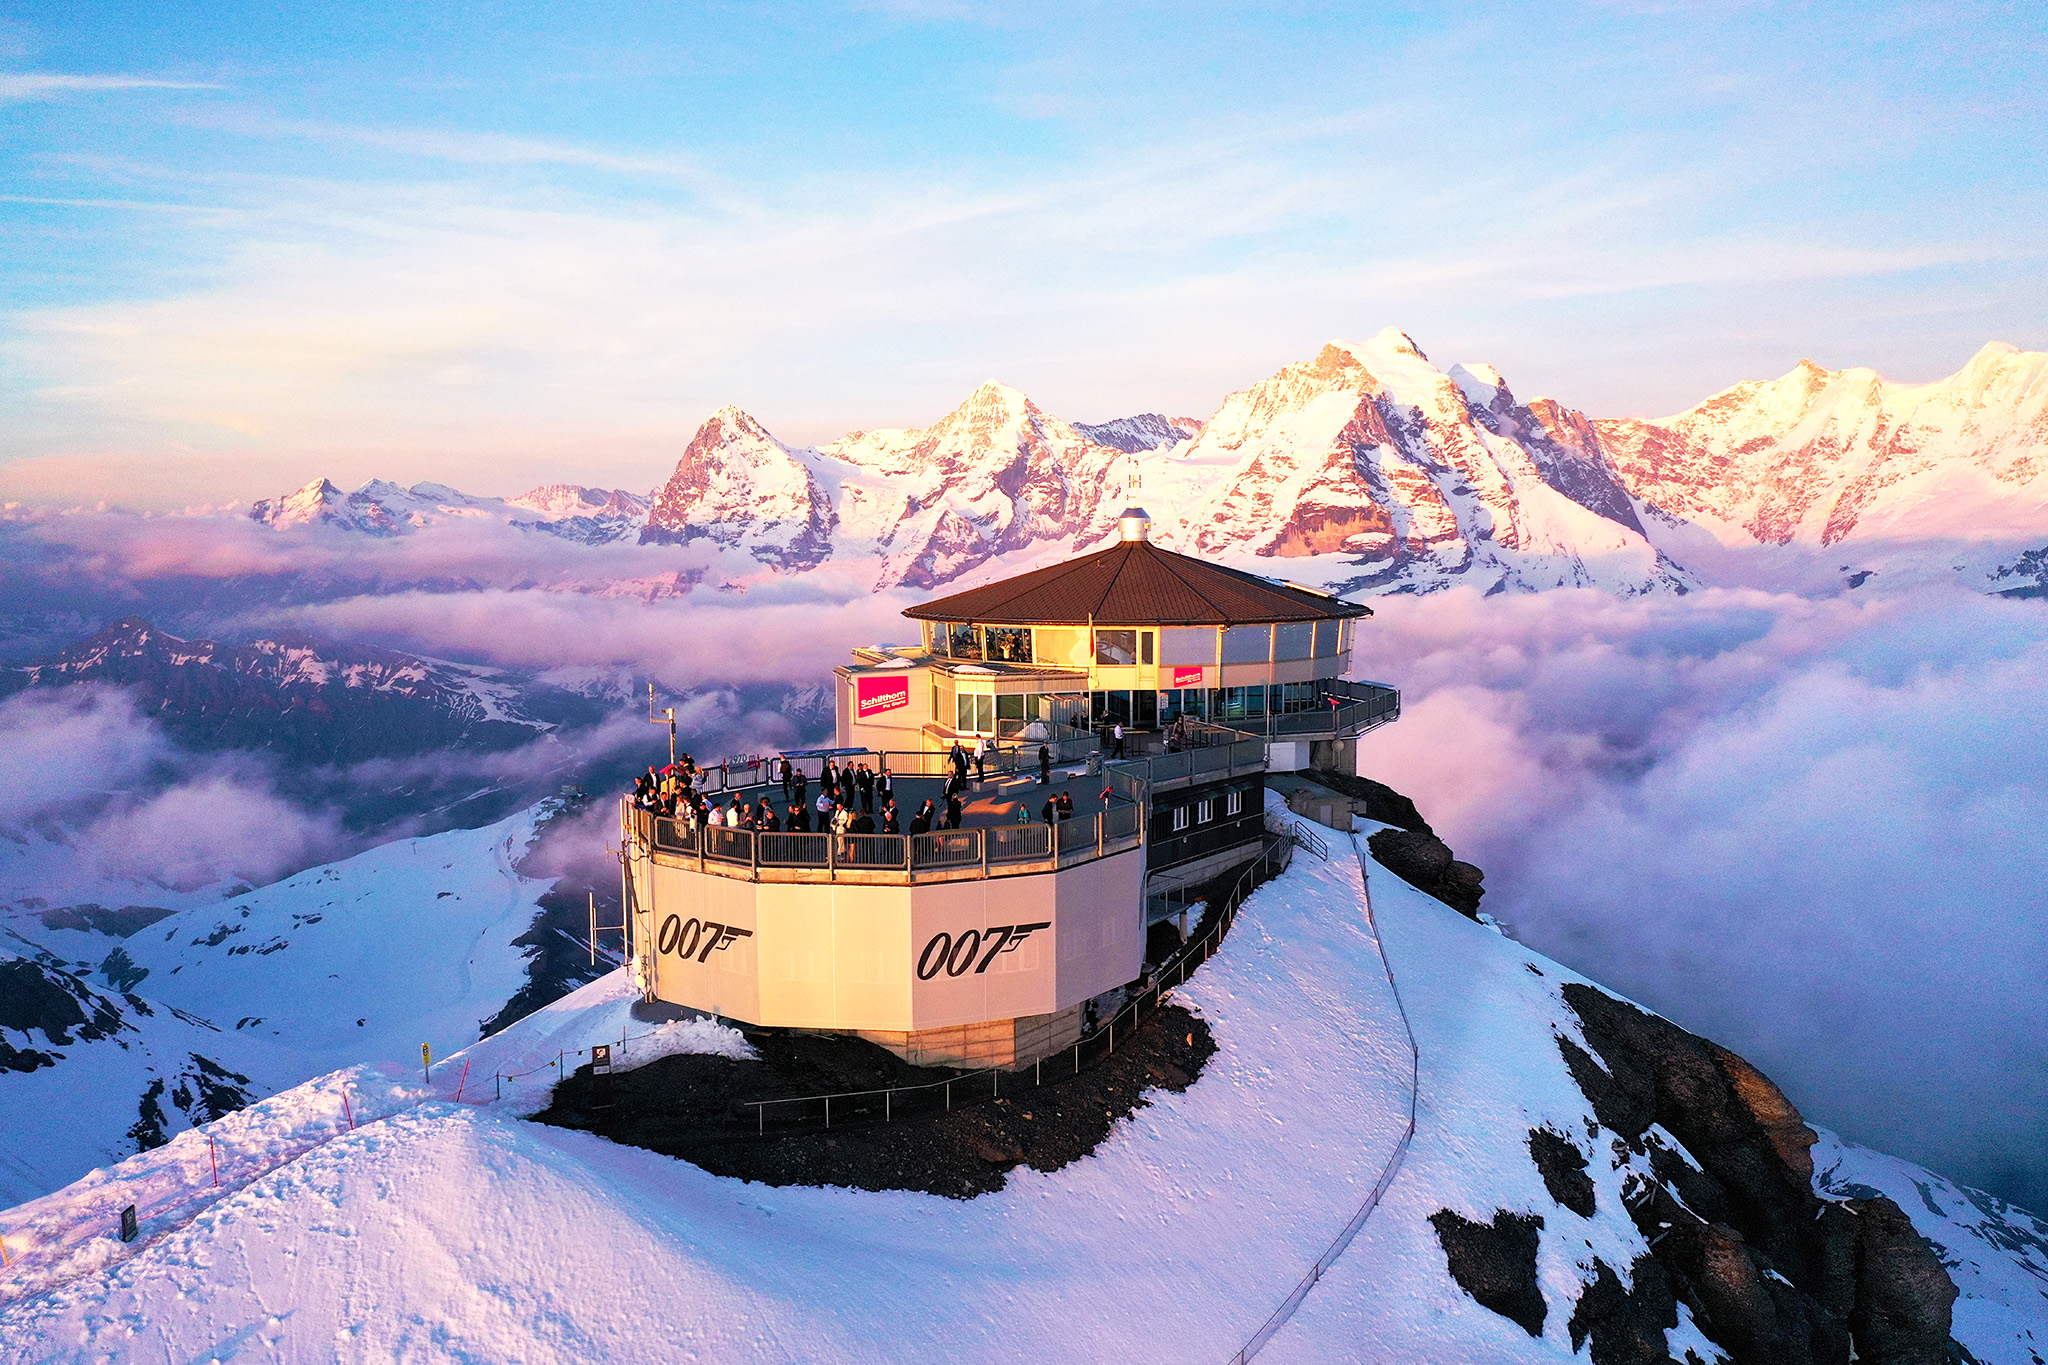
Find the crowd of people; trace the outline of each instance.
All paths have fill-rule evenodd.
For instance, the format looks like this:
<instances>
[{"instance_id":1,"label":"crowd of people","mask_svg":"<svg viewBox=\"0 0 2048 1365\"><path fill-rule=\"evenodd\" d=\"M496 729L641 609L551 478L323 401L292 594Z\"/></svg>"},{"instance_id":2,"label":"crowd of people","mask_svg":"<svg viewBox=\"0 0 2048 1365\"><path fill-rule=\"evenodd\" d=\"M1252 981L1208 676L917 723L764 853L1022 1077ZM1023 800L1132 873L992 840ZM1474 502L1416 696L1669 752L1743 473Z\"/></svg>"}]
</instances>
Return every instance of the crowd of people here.
<instances>
[{"instance_id":1,"label":"crowd of people","mask_svg":"<svg viewBox=\"0 0 2048 1365\"><path fill-rule=\"evenodd\" d=\"M894 796L894 780L886 764L877 771L864 762L841 764L828 756L812 799L808 774L784 756L771 764L771 774L783 797L778 807L766 789L750 799L745 792L722 796L702 790L703 772L686 752L664 767L650 766L634 783L632 806L664 818L683 821L697 828L720 827L768 833L920 834L963 827L967 756L956 748L955 772L940 799L927 799L905 825Z\"/></svg>"}]
</instances>

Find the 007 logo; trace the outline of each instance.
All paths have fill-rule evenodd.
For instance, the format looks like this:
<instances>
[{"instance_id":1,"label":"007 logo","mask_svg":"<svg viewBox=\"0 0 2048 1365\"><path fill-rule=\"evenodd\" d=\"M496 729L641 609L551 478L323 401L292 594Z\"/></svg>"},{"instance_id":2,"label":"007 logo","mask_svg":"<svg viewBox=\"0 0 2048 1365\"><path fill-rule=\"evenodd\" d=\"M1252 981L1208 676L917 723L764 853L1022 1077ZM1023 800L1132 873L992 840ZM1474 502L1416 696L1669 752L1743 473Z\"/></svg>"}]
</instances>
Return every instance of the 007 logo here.
<instances>
[{"instance_id":1,"label":"007 logo","mask_svg":"<svg viewBox=\"0 0 2048 1365\"><path fill-rule=\"evenodd\" d=\"M674 953L687 960L694 958L699 963L706 962L713 952L722 951L739 939L753 936L751 930L691 918L686 921L675 915L669 915L660 926L657 938L657 947L660 954Z\"/></svg>"},{"instance_id":2,"label":"007 logo","mask_svg":"<svg viewBox=\"0 0 2048 1365\"><path fill-rule=\"evenodd\" d=\"M949 977L961 977L971 970L977 975L985 973L998 955L1013 952L1036 931L1050 927L1050 921L1036 923L965 930L957 937L942 931L929 939L918 960L917 975L920 981L931 981L943 971Z\"/></svg>"}]
</instances>

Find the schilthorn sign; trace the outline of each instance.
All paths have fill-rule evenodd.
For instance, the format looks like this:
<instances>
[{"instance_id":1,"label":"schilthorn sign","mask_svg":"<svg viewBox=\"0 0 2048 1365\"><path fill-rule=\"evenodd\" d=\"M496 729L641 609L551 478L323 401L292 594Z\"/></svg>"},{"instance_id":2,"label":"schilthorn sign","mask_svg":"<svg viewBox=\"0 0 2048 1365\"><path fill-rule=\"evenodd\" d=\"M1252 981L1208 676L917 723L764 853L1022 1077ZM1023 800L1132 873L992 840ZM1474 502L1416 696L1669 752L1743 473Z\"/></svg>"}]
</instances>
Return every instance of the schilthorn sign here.
<instances>
[{"instance_id":1,"label":"schilthorn sign","mask_svg":"<svg viewBox=\"0 0 2048 1365\"><path fill-rule=\"evenodd\" d=\"M862 718L907 707L910 700L910 681L907 675L890 676L863 676L856 679L856 717Z\"/></svg>"}]
</instances>

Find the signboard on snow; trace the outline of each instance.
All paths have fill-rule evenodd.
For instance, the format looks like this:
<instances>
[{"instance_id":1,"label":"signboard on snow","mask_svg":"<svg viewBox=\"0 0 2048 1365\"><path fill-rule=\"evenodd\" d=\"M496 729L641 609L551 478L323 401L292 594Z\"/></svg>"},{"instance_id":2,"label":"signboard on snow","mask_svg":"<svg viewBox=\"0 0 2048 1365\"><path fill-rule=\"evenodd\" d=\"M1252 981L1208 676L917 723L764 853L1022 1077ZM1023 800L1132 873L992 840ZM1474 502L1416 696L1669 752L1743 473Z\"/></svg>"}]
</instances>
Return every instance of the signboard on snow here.
<instances>
[{"instance_id":1,"label":"signboard on snow","mask_svg":"<svg viewBox=\"0 0 2048 1365\"><path fill-rule=\"evenodd\" d=\"M1196 688L1204 685L1204 670L1201 666L1177 667L1172 668L1170 686L1175 689Z\"/></svg>"},{"instance_id":2,"label":"signboard on snow","mask_svg":"<svg viewBox=\"0 0 2048 1365\"><path fill-rule=\"evenodd\" d=\"M856 679L856 719L865 720L880 714L909 707L910 701L910 679L906 674L891 676L861 676Z\"/></svg>"}]
</instances>

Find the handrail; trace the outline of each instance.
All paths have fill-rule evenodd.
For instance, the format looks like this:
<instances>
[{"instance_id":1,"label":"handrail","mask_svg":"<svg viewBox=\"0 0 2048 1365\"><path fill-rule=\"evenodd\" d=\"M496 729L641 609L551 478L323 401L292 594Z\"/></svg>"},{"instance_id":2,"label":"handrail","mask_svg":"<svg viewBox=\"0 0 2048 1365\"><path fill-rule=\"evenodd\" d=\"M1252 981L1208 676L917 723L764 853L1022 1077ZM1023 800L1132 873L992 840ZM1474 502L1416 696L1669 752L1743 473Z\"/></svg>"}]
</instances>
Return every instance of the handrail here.
<instances>
[{"instance_id":1,"label":"handrail","mask_svg":"<svg viewBox=\"0 0 2048 1365\"><path fill-rule=\"evenodd\" d=\"M1312 853L1320 860L1328 862L1330 854L1329 847L1323 838L1306 827L1305 823L1285 818L1268 809L1265 822L1267 830L1288 838L1294 843Z\"/></svg>"},{"instance_id":2,"label":"handrail","mask_svg":"<svg viewBox=\"0 0 2048 1365\"><path fill-rule=\"evenodd\" d=\"M841 873L894 874L913 881L918 873L974 871L981 877L1017 875L1123 852L1143 841L1146 814L1141 799L1090 816L1063 821L1052 827L1041 823L976 827L908 835L757 831L694 823L637 809L621 798L622 819L648 853L695 859L700 871L745 880L762 881L762 873L817 872L835 880Z\"/></svg>"},{"instance_id":3,"label":"handrail","mask_svg":"<svg viewBox=\"0 0 2048 1365\"><path fill-rule=\"evenodd\" d=\"M1140 991L1105 1024L1072 1045L1073 1069L1069 1076L1080 1074L1082 1049L1100 1038L1106 1041L1103 1058L1114 1052L1117 1029L1128 1016L1134 1024L1146 1005L1148 982L1152 1011L1164 1004L1169 988L1165 978L1176 973L1173 986L1184 984L1190 974L1215 954L1252 888L1259 870L1278 858L1279 866L1272 876L1285 871L1291 860L1292 842L1274 840L1245 868L1224 898L1227 906L1219 913L1218 922L1203 938L1183 945L1148 978L1140 978ZM832 1101L883 1100L882 1121L892 1122L896 1096L908 1096L937 1090L943 1093L947 1110L952 1108L952 1087L987 1077L992 1085L988 1099L999 1098L1002 1075L1023 1073L994 1065L937 1081L848 1092L786 1097L745 1102L739 1107L754 1107L757 1112L757 1136L765 1136L765 1114L768 1106L822 1104L825 1129L830 1129ZM1043 1084L1041 1057L1028 1084L1035 1088ZM779 1122L805 1122L807 1115Z\"/></svg>"}]
</instances>

